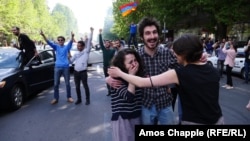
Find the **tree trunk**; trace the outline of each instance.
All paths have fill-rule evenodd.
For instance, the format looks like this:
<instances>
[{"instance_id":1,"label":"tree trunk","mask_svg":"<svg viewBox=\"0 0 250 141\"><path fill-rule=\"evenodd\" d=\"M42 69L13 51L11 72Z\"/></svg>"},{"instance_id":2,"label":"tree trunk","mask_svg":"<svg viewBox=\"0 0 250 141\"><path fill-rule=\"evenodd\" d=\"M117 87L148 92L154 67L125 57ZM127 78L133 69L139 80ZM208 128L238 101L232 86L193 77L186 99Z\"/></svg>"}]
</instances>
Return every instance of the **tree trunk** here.
<instances>
[{"instance_id":1,"label":"tree trunk","mask_svg":"<svg viewBox=\"0 0 250 141\"><path fill-rule=\"evenodd\" d=\"M226 40L227 36L227 25L223 23L218 23L216 27L217 27L216 34L215 33L215 38L221 41L224 37Z\"/></svg>"}]
</instances>

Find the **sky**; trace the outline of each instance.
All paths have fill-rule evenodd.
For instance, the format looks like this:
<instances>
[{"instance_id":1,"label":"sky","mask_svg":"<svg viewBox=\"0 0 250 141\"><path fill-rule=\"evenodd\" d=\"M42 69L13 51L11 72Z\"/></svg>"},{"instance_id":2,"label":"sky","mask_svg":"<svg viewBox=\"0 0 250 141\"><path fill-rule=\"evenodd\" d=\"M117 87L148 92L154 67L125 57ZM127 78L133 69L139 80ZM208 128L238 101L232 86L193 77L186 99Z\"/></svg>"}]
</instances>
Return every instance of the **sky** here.
<instances>
[{"instance_id":1,"label":"sky","mask_svg":"<svg viewBox=\"0 0 250 141\"><path fill-rule=\"evenodd\" d=\"M90 31L90 27L94 27L94 31L98 32L100 28L103 28L104 22L104 17L106 16L108 8L112 6L112 1L114 0L47 0L48 4L51 10L57 3L59 3L68 7L72 10L77 20L78 24L79 33L85 33Z\"/></svg>"}]
</instances>

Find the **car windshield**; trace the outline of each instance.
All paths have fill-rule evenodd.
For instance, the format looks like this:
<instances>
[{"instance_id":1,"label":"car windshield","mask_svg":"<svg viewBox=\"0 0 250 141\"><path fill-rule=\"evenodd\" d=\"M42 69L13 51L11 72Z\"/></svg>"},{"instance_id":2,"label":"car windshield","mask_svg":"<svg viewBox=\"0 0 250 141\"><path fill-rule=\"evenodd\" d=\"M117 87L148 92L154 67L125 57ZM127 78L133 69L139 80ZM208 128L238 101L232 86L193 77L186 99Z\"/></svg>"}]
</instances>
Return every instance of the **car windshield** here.
<instances>
[{"instance_id":1,"label":"car windshield","mask_svg":"<svg viewBox=\"0 0 250 141\"><path fill-rule=\"evenodd\" d=\"M237 56L235 57L240 58L244 58L245 56L244 49L242 48L238 48L237 51Z\"/></svg>"},{"instance_id":2,"label":"car windshield","mask_svg":"<svg viewBox=\"0 0 250 141\"><path fill-rule=\"evenodd\" d=\"M18 66L21 58L21 56L17 54L18 52L15 53L11 52L0 52L0 67L1 69L8 68L14 68Z\"/></svg>"}]
</instances>

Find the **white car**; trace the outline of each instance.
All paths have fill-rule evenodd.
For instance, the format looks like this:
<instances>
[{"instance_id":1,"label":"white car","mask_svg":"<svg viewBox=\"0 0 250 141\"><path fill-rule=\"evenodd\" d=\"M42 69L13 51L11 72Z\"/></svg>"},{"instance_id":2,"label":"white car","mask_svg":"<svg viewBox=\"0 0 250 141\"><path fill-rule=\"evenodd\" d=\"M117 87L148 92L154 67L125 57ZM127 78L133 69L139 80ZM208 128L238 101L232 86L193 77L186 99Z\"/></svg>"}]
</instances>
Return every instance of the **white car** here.
<instances>
[{"instance_id":1,"label":"white car","mask_svg":"<svg viewBox=\"0 0 250 141\"><path fill-rule=\"evenodd\" d=\"M88 66L91 66L92 64L101 63L103 62L103 55L102 50L99 49L99 50L92 48L91 47L91 51L89 55ZM77 43L73 43L70 53L71 57L72 56L77 52L78 52L77 47ZM40 49L50 49L52 48L48 45L44 45L44 47ZM72 67L73 67L73 65L69 66ZM66 42L65 44L67 44Z\"/></svg>"},{"instance_id":2,"label":"white car","mask_svg":"<svg viewBox=\"0 0 250 141\"><path fill-rule=\"evenodd\" d=\"M102 50L96 50L93 48L92 47L89 55L88 64L88 66L91 66L92 64L101 63L103 62L103 55ZM70 53L72 57L75 53L76 53L78 52L77 47L77 43L73 43Z\"/></svg>"},{"instance_id":3,"label":"white car","mask_svg":"<svg viewBox=\"0 0 250 141\"><path fill-rule=\"evenodd\" d=\"M235 65L232 70L233 73L238 74L244 79L245 77L244 63L245 61L244 49L242 48L238 48L237 51L237 55L235 59ZM208 64L215 66L213 67L217 68L217 60L218 60L217 56L210 56L212 57L208 57L208 59L207 63L210 63ZM224 67L224 70L226 70L226 67Z\"/></svg>"}]
</instances>

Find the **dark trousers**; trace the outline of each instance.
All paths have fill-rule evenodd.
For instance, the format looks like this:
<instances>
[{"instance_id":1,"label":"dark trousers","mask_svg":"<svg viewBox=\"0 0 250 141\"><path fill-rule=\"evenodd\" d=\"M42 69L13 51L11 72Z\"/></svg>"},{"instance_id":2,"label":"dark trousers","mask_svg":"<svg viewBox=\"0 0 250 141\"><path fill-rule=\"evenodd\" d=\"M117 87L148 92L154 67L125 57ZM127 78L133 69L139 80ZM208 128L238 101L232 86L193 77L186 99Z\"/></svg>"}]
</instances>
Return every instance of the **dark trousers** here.
<instances>
[{"instance_id":1,"label":"dark trousers","mask_svg":"<svg viewBox=\"0 0 250 141\"><path fill-rule=\"evenodd\" d=\"M108 68L110 67L104 66L103 69L104 74L105 78L109 76L108 73ZM106 83L107 88L108 90L108 94L110 94L110 89L111 89L109 85Z\"/></svg>"},{"instance_id":2,"label":"dark trousers","mask_svg":"<svg viewBox=\"0 0 250 141\"><path fill-rule=\"evenodd\" d=\"M88 79L87 70L83 70L85 71L78 71L80 72L74 71L74 78L76 89L77 96L78 100L81 100L81 92L80 88L81 80L84 87L85 91L86 99L88 101L90 100L90 96L89 87L87 81Z\"/></svg>"},{"instance_id":3,"label":"dark trousers","mask_svg":"<svg viewBox=\"0 0 250 141\"><path fill-rule=\"evenodd\" d=\"M232 70L233 68L228 65L226 65L226 69L227 81L227 85L232 86L233 86L232 77Z\"/></svg>"},{"instance_id":4,"label":"dark trousers","mask_svg":"<svg viewBox=\"0 0 250 141\"><path fill-rule=\"evenodd\" d=\"M249 79L249 72L250 66L250 62L246 62L246 60L244 64L245 74L245 82L248 83Z\"/></svg>"},{"instance_id":5,"label":"dark trousers","mask_svg":"<svg viewBox=\"0 0 250 141\"><path fill-rule=\"evenodd\" d=\"M132 40L135 47L136 48L137 48L137 44L136 33L130 33L129 39L128 42L128 47L130 47L131 43Z\"/></svg>"},{"instance_id":6,"label":"dark trousers","mask_svg":"<svg viewBox=\"0 0 250 141\"><path fill-rule=\"evenodd\" d=\"M217 63L217 68L221 77L223 76L224 66L224 61L226 60L218 60Z\"/></svg>"},{"instance_id":7,"label":"dark trousers","mask_svg":"<svg viewBox=\"0 0 250 141\"><path fill-rule=\"evenodd\" d=\"M23 60L22 61L22 67L24 67L34 56L35 52L32 52L28 51L30 52L25 52L21 51L20 54L21 55Z\"/></svg>"},{"instance_id":8,"label":"dark trousers","mask_svg":"<svg viewBox=\"0 0 250 141\"><path fill-rule=\"evenodd\" d=\"M175 105L178 93L178 91L176 87L172 87L174 88L171 88L171 92L173 96L172 106L173 108L173 112L175 109Z\"/></svg>"}]
</instances>

